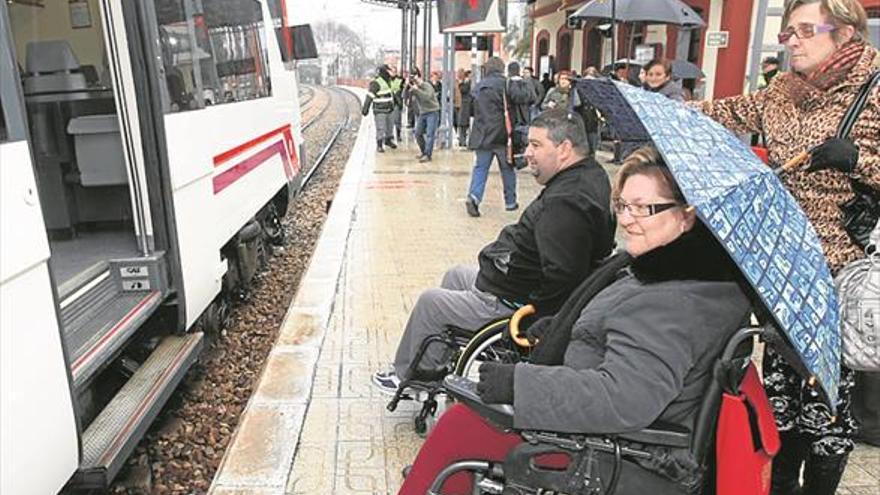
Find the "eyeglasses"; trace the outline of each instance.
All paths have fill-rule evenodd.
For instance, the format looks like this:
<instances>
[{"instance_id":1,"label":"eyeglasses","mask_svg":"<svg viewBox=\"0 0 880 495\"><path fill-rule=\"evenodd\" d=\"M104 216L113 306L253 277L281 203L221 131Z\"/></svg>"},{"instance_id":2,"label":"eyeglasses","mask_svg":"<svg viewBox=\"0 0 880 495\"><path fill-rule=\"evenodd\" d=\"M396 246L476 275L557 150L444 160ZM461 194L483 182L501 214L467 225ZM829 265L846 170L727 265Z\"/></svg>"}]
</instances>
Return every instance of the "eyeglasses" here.
<instances>
[{"instance_id":1,"label":"eyeglasses","mask_svg":"<svg viewBox=\"0 0 880 495\"><path fill-rule=\"evenodd\" d=\"M831 24L822 24L800 23L794 26L790 26L782 31L777 36L780 44L785 44L794 34L801 40L811 38L817 34L835 31L837 27Z\"/></svg>"},{"instance_id":2,"label":"eyeglasses","mask_svg":"<svg viewBox=\"0 0 880 495\"><path fill-rule=\"evenodd\" d=\"M628 203L619 198L613 201L613 209L617 215L622 215L625 210L634 218L648 217L682 205L674 202L647 204L634 204Z\"/></svg>"}]
</instances>

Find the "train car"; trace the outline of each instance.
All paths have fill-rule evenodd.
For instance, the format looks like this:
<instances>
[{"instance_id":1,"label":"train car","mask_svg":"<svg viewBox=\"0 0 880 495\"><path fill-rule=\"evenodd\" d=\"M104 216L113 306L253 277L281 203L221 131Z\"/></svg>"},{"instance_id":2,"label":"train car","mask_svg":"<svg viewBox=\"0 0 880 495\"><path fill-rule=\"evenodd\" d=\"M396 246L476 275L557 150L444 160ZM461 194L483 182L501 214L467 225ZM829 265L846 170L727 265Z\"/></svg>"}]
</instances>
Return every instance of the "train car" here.
<instances>
[{"instance_id":1,"label":"train car","mask_svg":"<svg viewBox=\"0 0 880 495\"><path fill-rule=\"evenodd\" d=\"M286 20L284 0L15 0L0 2L0 378L0 494L46 494L68 489L101 489L108 486L204 345L205 336L221 324L228 300L245 291L271 243L281 239L280 221L302 180L302 136L296 79L282 61Z\"/></svg>"}]
</instances>

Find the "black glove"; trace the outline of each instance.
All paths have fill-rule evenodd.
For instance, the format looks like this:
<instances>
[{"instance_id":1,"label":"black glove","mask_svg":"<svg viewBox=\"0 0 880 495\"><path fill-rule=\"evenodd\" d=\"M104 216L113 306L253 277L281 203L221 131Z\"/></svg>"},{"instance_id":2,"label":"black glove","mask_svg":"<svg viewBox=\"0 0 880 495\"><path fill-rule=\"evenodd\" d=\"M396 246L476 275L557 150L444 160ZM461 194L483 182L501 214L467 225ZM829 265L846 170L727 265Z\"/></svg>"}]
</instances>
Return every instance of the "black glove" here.
<instances>
[{"instance_id":1,"label":"black glove","mask_svg":"<svg viewBox=\"0 0 880 495\"><path fill-rule=\"evenodd\" d=\"M859 153L859 149L851 140L833 137L827 140L810 151L811 163L807 170L809 172L828 169L837 170L847 174L852 173L855 168L858 161Z\"/></svg>"},{"instance_id":2,"label":"black glove","mask_svg":"<svg viewBox=\"0 0 880 495\"><path fill-rule=\"evenodd\" d=\"M506 364L490 362L485 362L479 366L479 382L477 386L477 391L481 399L487 404L513 404L514 396L514 376L515 364Z\"/></svg>"},{"instance_id":3,"label":"black glove","mask_svg":"<svg viewBox=\"0 0 880 495\"><path fill-rule=\"evenodd\" d=\"M525 332L527 338L533 345L545 337L545 335L549 329L553 320L553 316L546 316L539 319L529 326Z\"/></svg>"}]
</instances>

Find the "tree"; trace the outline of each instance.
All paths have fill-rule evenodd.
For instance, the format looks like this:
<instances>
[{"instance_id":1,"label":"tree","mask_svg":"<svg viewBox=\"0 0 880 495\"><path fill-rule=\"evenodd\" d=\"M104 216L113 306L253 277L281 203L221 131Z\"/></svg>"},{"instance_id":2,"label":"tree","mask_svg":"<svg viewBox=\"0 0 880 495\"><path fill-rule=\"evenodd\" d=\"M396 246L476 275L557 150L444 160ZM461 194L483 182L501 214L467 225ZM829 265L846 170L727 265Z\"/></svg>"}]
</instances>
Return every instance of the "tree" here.
<instances>
[{"instance_id":1,"label":"tree","mask_svg":"<svg viewBox=\"0 0 880 495\"><path fill-rule=\"evenodd\" d=\"M348 26L334 21L325 21L314 25L314 31L319 53L329 53L336 56L337 69L336 76L350 78L363 78L373 65L372 57L367 56L364 40Z\"/></svg>"},{"instance_id":2,"label":"tree","mask_svg":"<svg viewBox=\"0 0 880 495\"><path fill-rule=\"evenodd\" d=\"M502 39L506 49L513 59L528 59L531 54L531 41L533 29L533 19L526 15L522 25L516 24L510 24Z\"/></svg>"}]
</instances>

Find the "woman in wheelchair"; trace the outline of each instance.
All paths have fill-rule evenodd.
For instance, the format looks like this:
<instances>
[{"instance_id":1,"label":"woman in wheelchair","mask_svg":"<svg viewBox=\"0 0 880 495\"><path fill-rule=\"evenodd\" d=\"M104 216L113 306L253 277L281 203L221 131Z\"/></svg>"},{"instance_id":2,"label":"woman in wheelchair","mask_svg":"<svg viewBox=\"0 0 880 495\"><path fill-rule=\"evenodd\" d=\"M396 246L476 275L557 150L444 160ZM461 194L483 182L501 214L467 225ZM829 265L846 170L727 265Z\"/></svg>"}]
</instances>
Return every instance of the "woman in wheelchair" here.
<instances>
[{"instance_id":1,"label":"woman in wheelchair","mask_svg":"<svg viewBox=\"0 0 880 495\"><path fill-rule=\"evenodd\" d=\"M474 458L498 462L525 440L518 430L592 434L619 434L641 430L658 420L691 429L702 397L712 379L712 367L731 335L747 320L751 306L739 283L739 270L689 206L655 148L645 147L627 157L615 180L614 205L632 264L584 305L566 303L558 314L535 323L546 328L530 363L507 364L483 363L477 392L485 404L513 404L512 429L504 430L467 406L458 403L444 414L419 452L399 494L425 494L440 471L453 462ZM658 495L687 492L686 485L698 478L687 448L667 452L672 464L660 469L643 467L624 457L616 494ZM448 479L441 493L471 493L473 481L468 473L457 473ZM566 462L558 458L545 460L550 464ZM595 493L582 487L577 493Z\"/></svg>"}]
</instances>

